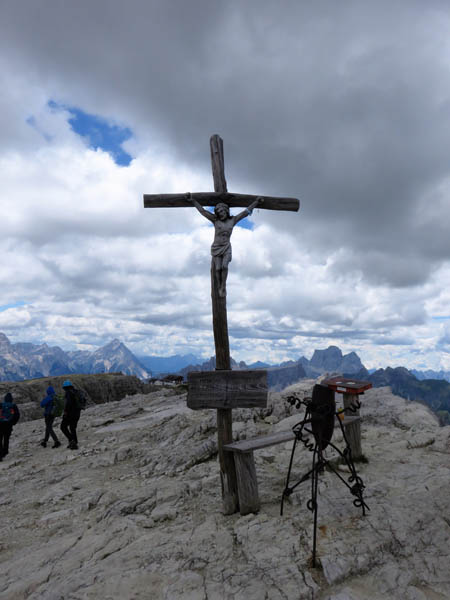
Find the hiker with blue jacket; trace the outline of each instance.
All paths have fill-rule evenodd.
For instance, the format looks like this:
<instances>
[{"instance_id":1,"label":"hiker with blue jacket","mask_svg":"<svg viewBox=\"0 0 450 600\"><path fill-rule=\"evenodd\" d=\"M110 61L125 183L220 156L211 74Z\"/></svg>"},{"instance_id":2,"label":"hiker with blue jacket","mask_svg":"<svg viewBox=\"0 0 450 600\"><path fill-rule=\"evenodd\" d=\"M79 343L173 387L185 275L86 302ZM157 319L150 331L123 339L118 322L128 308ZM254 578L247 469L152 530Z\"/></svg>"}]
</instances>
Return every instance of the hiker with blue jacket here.
<instances>
[{"instance_id":1,"label":"hiker with blue jacket","mask_svg":"<svg viewBox=\"0 0 450 600\"><path fill-rule=\"evenodd\" d=\"M12 394L9 391L5 396L3 401L0 405L0 462L9 452L9 441L13 427L18 421L20 417L19 409L13 400Z\"/></svg>"},{"instance_id":2,"label":"hiker with blue jacket","mask_svg":"<svg viewBox=\"0 0 450 600\"><path fill-rule=\"evenodd\" d=\"M80 417L81 408L77 393L73 385L70 380L65 380L62 387L65 393L65 398L64 411L60 429L67 438L69 442L67 447L71 449L78 449L78 442L76 430L78 421Z\"/></svg>"},{"instance_id":3,"label":"hiker with blue jacket","mask_svg":"<svg viewBox=\"0 0 450 600\"><path fill-rule=\"evenodd\" d=\"M46 397L41 401L40 406L44 409L45 431L44 439L40 443L45 449L50 436L54 443L52 448L56 448L62 445L61 444L53 429L53 424L55 417L55 391L52 385L47 388Z\"/></svg>"}]
</instances>

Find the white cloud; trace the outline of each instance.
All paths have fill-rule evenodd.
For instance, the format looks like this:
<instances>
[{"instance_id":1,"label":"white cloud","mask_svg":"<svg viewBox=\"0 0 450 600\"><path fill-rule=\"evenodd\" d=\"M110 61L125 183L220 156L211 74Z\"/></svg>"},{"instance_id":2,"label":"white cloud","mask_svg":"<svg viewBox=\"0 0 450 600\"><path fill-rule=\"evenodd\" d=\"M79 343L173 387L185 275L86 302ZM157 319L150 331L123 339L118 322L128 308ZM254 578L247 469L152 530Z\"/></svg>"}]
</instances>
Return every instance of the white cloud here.
<instances>
[{"instance_id":1,"label":"white cloud","mask_svg":"<svg viewBox=\"0 0 450 600\"><path fill-rule=\"evenodd\" d=\"M244 9L240 3L178 2L89 3L82 0L76 3L48 3L23 10L19 3L7 3L0 26L1 73L0 124L0 249L3 265L0 275L0 305L23 301L27 304L0 312L0 329L13 339L85 347L119 337L134 350L160 355L193 350L200 354L213 354L210 306L209 249L214 231L194 209L143 209L142 194L211 190L208 137L217 132L224 136L226 173L230 191L301 197L300 213L254 212L254 231L236 228L232 237L233 255L228 282L229 323L233 356L239 359L276 361L300 356L333 342L345 351L356 350L368 366L392 364L449 366L448 326L449 282L450 169L448 164L450 87L448 83L449 11L441 3L361 3L313 5L288 1L283 11L251 2ZM50 99L108 118L134 131L123 147L134 156L129 168L118 167L107 152L90 150L68 123L69 113L48 107Z\"/></svg>"}]
</instances>

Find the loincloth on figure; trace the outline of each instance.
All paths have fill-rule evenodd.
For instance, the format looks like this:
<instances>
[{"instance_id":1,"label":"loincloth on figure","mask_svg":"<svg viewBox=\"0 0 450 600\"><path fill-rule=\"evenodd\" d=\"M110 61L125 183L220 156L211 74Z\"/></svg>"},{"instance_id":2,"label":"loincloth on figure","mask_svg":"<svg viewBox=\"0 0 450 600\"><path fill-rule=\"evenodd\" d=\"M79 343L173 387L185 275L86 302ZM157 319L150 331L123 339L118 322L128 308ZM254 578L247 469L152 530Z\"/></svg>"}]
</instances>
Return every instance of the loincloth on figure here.
<instances>
[{"instance_id":1,"label":"loincloth on figure","mask_svg":"<svg viewBox=\"0 0 450 600\"><path fill-rule=\"evenodd\" d=\"M231 243L228 241L226 244L213 243L211 247L211 251L212 261L216 268L226 268L232 259L232 254Z\"/></svg>"}]
</instances>

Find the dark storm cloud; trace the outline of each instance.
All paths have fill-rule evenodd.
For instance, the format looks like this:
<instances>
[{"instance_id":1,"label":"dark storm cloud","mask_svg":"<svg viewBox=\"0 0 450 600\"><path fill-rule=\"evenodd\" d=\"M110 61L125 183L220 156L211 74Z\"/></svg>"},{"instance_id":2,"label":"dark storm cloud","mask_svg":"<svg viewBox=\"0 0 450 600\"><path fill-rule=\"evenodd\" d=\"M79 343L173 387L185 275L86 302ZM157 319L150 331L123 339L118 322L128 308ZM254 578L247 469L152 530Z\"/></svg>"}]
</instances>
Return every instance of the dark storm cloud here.
<instances>
[{"instance_id":1,"label":"dark storm cloud","mask_svg":"<svg viewBox=\"0 0 450 600\"><path fill-rule=\"evenodd\" d=\"M369 338L368 332L364 331L340 329L335 332L327 330L319 331L314 329L303 331L298 331L290 329L277 328L273 327L254 328L246 327L230 327L229 332L232 337L240 339L247 339L251 338L264 340L291 340L294 335L302 338L327 339L338 339L345 340L360 339L364 340Z\"/></svg>"},{"instance_id":2,"label":"dark storm cloud","mask_svg":"<svg viewBox=\"0 0 450 600\"><path fill-rule=\"evenodd\" d=\"M450 98L445 33L439 24L448 17L446 5L438 2L332 2L271 4L180 0L168 2L57 2L4 4L0 44L10 64L27 63L31 77L47 79L55 94L96 114L118 115L148 144L158 144L163 139L179 157L208 171L209 167L209 134L219 132L224 138L229 189L237 191L242 186L256 193L299 196L303 207L297 220L285 215L265 215L277 227L300 232L305 244L324 255L342 246L358 253L364 276L396 286L413 285L425 281L432 270L449 256L448 241L442 242L449 220L449 202L440 217L416 214L418 207L440 182L450 174ZM411 257L406 275L402 255ZM372 256L377 253L383 257L379 266Z\"/></svg>"}]
</instances>

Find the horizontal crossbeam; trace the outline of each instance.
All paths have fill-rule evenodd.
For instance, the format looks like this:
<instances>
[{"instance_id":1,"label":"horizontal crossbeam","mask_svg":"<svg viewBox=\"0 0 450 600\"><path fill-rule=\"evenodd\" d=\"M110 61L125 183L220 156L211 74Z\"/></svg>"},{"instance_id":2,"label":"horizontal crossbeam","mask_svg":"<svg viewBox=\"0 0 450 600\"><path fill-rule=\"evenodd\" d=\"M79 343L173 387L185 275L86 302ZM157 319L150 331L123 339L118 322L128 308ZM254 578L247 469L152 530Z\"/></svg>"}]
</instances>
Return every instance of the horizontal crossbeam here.
<instances>
[{"instance_id":1,"label":"horizontal crossbeam","mask_svg":"<svg viewBox=\"0 0 450 600\"><path fill-rule=\"evenodd\" d=\"M261 196L223 192L197 192L189 195L196 200L203 206L214 206L220 202L224 202L231 207L247 207L259 197L263 198L263 203L259 204L257 209L262 209L284 211L298 211L300 206L299 200L295 198L283 198L267 196ZM193 207L193 205L188 199L188 194L144 194L144 208Z\"/></svg>"}]
</instances>

